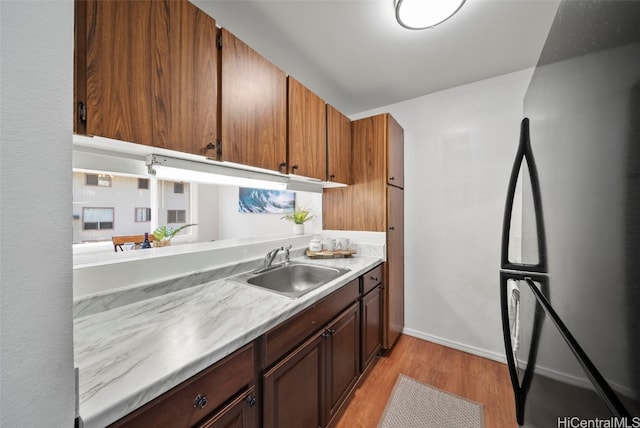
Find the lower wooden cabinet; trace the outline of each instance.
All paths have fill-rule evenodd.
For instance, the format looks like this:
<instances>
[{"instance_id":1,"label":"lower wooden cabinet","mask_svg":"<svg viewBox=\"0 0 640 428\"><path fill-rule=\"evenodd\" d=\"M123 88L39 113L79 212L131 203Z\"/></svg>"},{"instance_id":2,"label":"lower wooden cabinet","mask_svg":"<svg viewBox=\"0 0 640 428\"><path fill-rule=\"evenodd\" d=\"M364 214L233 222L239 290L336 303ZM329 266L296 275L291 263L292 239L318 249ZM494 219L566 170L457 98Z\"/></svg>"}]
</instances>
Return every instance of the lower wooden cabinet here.
<instances>
[{"instance_id":1,"label":"lower wooden cabinet","mask_svg":"<svg viewBox=\"0 0 640 428\"><path fill-rule=\"evenodd\" d=\"M329 424L349 395L358 380L360 373L359 366L360 316L359 303L354 303L334 320L287 356L263 375L263 392L264 396L263 419L264 428L293 427L321 427Z\"/></svg>"},{"instance_id":2,"label":"lower wooden cabinet","mask_svg":"<svg viewBox=\"0 0 640 428\"><path fill-rule=\"evenodd\" d=\"M382 292L383 264L356 278L331 294L215 364L113 424L112 427L154 427L158 426L209 428L254 428L325 427L334 425L341 410L381 350L382 336ZM261 378L261 385L255 382Z\"/></svg>"},{"instance_id":3,"label":"lower wooden cabinet","mask_svg":"<svg viewBox=\"0 0 640 428\"><path fill-rule=\"evenodd\" d=\"M387 214L388 227L387 234L387 260L385 271L384 321L383 344L384 349L391 349L393 345L401 334L404 327L404 190L393 186L387 186L387 199L388 203Z\"/></svg>"},{"instance_id":4,"label":"lower wooden cabinet","mask_svg":"<svg viewBox=\"0 0 640 428\"><path fill-rule=\"evenodd\" d=\"M329 424L336 415L358 381L360 373L360 309L357 302L329 325L326 331L326 368L326 392L327 402L325 426Z\"/></svg>"},{"instance_id":5,"label":"lower wooden cabinet","mask_svg":"<svg viewBox=\"0 0 640 428\"><path fill-rule=\"evenodd\" d=\"M243 395L252 390L255 383L255 371L254 344L250 343L227 357L201 372L113 424L112 427L158 427L162 426L181 427L199 426L202 422L222 415L226 408L225 404L231 401L240 394ZM253 425L239 425L242 426L257 426Z\"/></svg>"},{"instance_id":6,"label":"lower wooden cabinet","mask_svg":"<svg viewBox=\"0 0 640 428\"><path fill-rule=\"evenodd\" d=\"M257 402L255 389L253 386L222 409L212 417L200 424L197 428L253 428L257 427L258 415L258 411L259 407Z\"/></svg>"},{"instance_id":7,"label":"lower wooden cabinet","mask_svg":"<svg viewBox=\"0 0 640 428\"><path fill-rule=\"evenodd\" d=\"M324 331L320 331L298 348L292 352L263 376L263 428L298 427L322 427L321 412L323 398L325 371L325 342Z\"/></svg>"},{"instance_id":8,"label":"lower wooden cabinet","mask_svg":"<svg viewBox=\"0 0 640 428\"><path fill-rule=\"evenodd\" d=\"M362 328L362 341L361 370L363 373L370 367L373 362L375 357L380 353L382 345L382 305L383 301L382 292L382 285L378 284L377 286L362 298L362 320L361 324Z\"/></svg>"},{"instance_id":9,"label":"lower wooden cabinet","mask_svg":"<svg viewBox=\"0 0 640 428\"><path fill-rule=\"evenodd\" d=\"M372 363L375 357L380 354L382 347L384 327L383 321L384 307L384 289L383 285L385 264L381 264L364 274L360 278L361 286L361 370L364 374Z\"/></svg>"}]
</instances>

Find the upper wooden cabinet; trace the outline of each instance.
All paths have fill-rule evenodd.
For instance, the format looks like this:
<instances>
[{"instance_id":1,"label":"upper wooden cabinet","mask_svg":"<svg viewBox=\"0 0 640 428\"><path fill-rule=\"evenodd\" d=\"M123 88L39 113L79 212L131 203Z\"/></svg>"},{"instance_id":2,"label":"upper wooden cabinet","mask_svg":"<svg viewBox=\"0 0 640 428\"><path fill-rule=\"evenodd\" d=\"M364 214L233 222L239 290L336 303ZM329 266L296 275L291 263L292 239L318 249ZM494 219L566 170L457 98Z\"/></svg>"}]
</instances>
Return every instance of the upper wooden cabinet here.
<instances>
[{"instance_id":1,"label":"upper wooden cabinet","mask_svg":"<svg viewBox=\"0 0 640 428\"><path fill-rule=\"evenodd\" d=\"M222 28L221 33L221 154L220 159L247 165L286 172L286 143L287 87L286 74L227 30Z\"/></svg>"},{"instance_id":2,"label":"upper wooden cabinet","mask_svg":"<svg viewBox=\"0 0 640 428\"><path fill-rule=\"evenodd\" d=\"M291 76L288 76L288 173L319 179L323 181L327 179L327 131L326 104L322 99Z\"/></svg>"},{"instance_id":3,"label":"upper wooden cabinet","mask_svg":"<svg viewBox=\"0 0 640 428\"><path fill-rule=\"evenodd\" d=\"M402 188L404 187L404 129L397 123L393 117L389 115L388 118L388 128L387 132L390 143L387 148L388 152L387 173L387 183L394 186Z\"/></svg>"},{"instance_id":4,"label":"upper wooden cabinet","mask_svg":"<svg viewBox=\"0 0 640 428\"><path fill-rule=\"evenodd\" d=\"M75 45L75 109L74 132L105 137L202 155L206 154L208 145L215 145L218 128L217 120L218 72L216 43L217 29L214 20L187 1L123 0L104 1L94 0L77 0L76 4Z\"/></svg>"},{"instance_id":5,"label":"upper wooden cabinet","mask_svg":"<svg viewBox=\"0 0 640 428\"><path fill-rule=\"evenodd\" d=\"M327 181L337 182L344 184L351 184L351 149L352 145L351 140L351 120L332 106L327 103Z\"/></svg>"},{"instance_id":6,"label":"upper wooden cabinet","mask_svg":"<svg viewBox=\"0 0 640 428\"><path fill-rule=\"evenodd\" d=\"M388 115L380 115L357 120L352 122L352 184L346 188L330 189L323 189L323 230L357 230L386 232L386 180L388 143L387 134Z\"/></svg>"},{"instance_id":7,"label":"upper wooden cabinet","mask_svg":"<svg viewBox=\"0 0 640 428\"><path fill-rule=\"evenodd\" d=\"M213 19L186 0L75 0L74 133L99 136L204 156L219 160L348 184L350 171L350 122L347 118L301 84L225 29L218 29Z\"/></svg>"}]
</instances>

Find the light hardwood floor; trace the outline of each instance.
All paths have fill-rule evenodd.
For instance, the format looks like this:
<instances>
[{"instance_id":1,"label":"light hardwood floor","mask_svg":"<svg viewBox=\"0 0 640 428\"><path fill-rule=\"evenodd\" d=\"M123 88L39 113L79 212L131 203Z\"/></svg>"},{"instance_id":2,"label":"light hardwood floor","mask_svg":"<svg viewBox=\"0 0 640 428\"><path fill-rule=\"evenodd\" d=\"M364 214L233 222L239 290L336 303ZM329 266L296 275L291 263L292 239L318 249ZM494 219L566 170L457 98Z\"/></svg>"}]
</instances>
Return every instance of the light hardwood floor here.
<instances>
[{"instance_id":1,"label":"light hardwood floor","mask_svg":"<svg viewBox=\"0 0 640 428\"><path fill-rule=\"evenodd\" d=\"M375 428L381 417L397 377L401 373L440 389L463 397L485 405L485 428L516 428L514 400L506 364L504 364L439 345L406 335L402 335L388 356L381 358L356 391L351 401L335 428Z\"/></svg>"}]
</instances>

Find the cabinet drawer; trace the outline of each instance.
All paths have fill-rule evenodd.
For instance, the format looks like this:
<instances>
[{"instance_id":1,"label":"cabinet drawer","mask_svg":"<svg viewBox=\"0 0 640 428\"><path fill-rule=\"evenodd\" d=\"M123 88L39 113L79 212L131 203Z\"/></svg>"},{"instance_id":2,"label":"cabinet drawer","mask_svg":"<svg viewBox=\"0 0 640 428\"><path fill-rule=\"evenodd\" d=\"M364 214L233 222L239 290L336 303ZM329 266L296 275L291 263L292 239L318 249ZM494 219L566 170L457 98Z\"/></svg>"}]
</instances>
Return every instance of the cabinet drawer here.
<instances>
[{"instance_id":1,"label":"cabinet drawer","mask_svg":"<svg viewBox=\"0 0 640 428\"><path fill-rule=\"evenodd\" d=\"M382 264L366 273L362 277L363 281L363 285L362 294L366 294L374 288L383 281L383 268L384 264Z\"/></svg>"},{"instance_id":2,"label":"cabinet drawer","mask_svg":"<svg viewBox=\"0 0 640 428\"><path fill-rule=\"evenodd\" d=\"M257 415L259 407L256 401L256 394L255 387L251 387L245 392L237 397L216 414L200 424L197 428L253 428L257 427L258 415Z\"/></svg>"},{"instance_id":3,"label":"cabinet drawer","mask_svg":"<svg viewBox=\"0 0 640 428\"><path fill-rule=\"evenodd\" d=\"M312 306L306 309L264 335L264 367L269 367L289 351L322 327L357 299L359 295L359 279L355 279Z\"/></svg>"},{"instance_id":4,"label":"cabinet drawer","mask_svg":"<svg viewBox=\"0 0 640 428\"><path fill-rule=\"evenodd\" d=\"M179 385L113 424L112 427L147 427L156 426L191 427L215 410L243 388L254 383L254 347L251 343Z\"/></svg>"}]
</instances>

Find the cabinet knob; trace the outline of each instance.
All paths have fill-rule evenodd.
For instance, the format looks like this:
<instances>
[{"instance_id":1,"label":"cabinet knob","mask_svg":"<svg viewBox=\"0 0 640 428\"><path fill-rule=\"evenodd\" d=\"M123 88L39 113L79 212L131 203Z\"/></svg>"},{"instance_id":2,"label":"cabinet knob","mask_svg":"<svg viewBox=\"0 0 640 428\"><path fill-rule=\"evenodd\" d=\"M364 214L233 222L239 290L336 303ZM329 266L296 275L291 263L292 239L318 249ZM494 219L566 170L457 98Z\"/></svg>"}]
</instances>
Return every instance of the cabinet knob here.
<instances>
[{"instance_id":1,"label":"cabinet knob","mask_svg":"<svg viewBox=\"0 0 640 428\"><path fill-rule=\"evenodd\" d=\"M395 230L395 227L394 226L390 226L389 229L390 230Z\"/></svg>"},{"instance_id":2,"label":"cabinet knob","mask_svg":"<svg viewBox=\"0 0 640 428\"><path fill-rule=\"evenodd\" d=\"M335 334L335 330L331 329L327 329L322 335L322 336L325 340L327 339L334 334Z\"/></svg>"},{"instance_id":3,"label":"cabinet knob","mask_svg":"<svg viewBox=\"0 0 640 428\"><path fill-rule=\"evenodd\" d=\"M256 397L254 396L248 396L245 401L250 407L254 407L256 405L257 401Z\"/></svg>"},{"instance_id":4,"label":"cabinet knob","mask_svg":"<svg viewBox=\"0 0 640 428\"><path fill-rule=\"evenodd\" d=\"M395 176L394 178L393 176L389 178L390 181L394 181L395 180Z\"/></svg>"},{"instance_id":5,"label":"cabinet knob","mask_svg":"<svg viewBox=\"0 0 640 428\"><path fill-rule=\"evenodd\" d=\"M208 402L207 396L205 395L200 394L195 397L195 398L193 403L195 408L201 409L205 408Z\"/></svg>"},{"instance_id":6,"label":"cabinet knob","mask_svg":"<svg viewBox=\"0 0 640 428\"><path fill-rule=\"evenodd\" d=\"M329 175L330 182L331 180L332 182L335 178L335 176L336 175L333 174Z\"/></svg>"},{"instance_id":7,"label":"cabinet knob","mask_svg":"<svg viewBox=\"0 0 640 428\"><path fill-rule=\"evenodd\" d=\"M286 174L286 169L287 163L288 162L284 161L279 164L278 170L282 172L282 171L284 167L284 171Z\"/></svg>"},{"instance_id":8,"label":"cabinet knob","mask_svg":"<svg viewBox=\"0 0 640 428\"><path fill-rule=\"evenodd\" d=\"M293 165L291 169L292 173L296 173L294 172L300 167L297 165Z\"/></svg>"},{"instance_id":9,"label":"cabinet knob","mask_svg":"<svg viewBox=\"0 0 640 428\"><path fill-rule=\"evenodd\" d=\"M370 279L377 282L378 280L378 278L373 276L370 276Z\"/></svg>"},{"instance_id":10,"label":"cabinet knob","mask_svg":"<svg viewBox=\"0 0 640 428\"><path fill-rule=\"evenodd\" d=\"M211 150L216 150L217 146L213 142L209 142L206 147L206 149Z\"/></svg>"}]
</instances>

